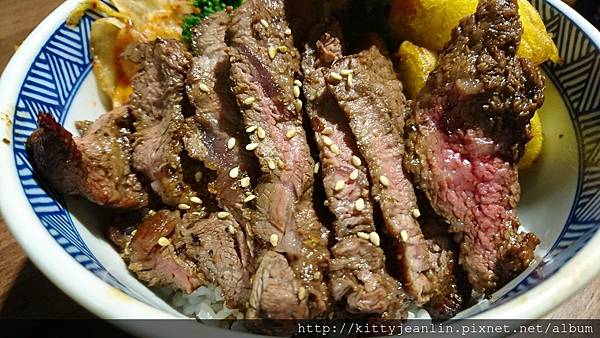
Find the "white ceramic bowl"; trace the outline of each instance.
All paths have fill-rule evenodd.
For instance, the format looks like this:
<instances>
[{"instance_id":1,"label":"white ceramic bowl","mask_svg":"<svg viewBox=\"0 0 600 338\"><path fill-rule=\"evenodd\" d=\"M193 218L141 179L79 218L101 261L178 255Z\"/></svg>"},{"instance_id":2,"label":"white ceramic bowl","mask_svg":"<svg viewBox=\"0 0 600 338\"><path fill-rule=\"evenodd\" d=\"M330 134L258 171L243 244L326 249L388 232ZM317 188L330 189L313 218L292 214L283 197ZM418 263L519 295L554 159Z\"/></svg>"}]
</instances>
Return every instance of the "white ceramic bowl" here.
<instances>
[{"instance_id":1,"label":"white ceramic bowl","mask_svg":"<svg viewBox=\"0 0 600 338\"><path fill-rule=\"evenodd\" d=\"M81 200L55 196L38 185L24 150L25 138L36 128L35 117L39 111L51 112L67 129L74 131L74 121L82 119L94 119L106 109L101 100L91 68L89 41L90 24L97 15L89 12L75 29L67 28L63 22L78 0L69 0L48 16L23 43L7 67L0 81L0 139L0 162L3 166L0 178L0 203L2 214L12 233L39 269L54 283L79 303L100 317L110 319L138 318L145 319L165 319L186 318L131 275L120 257L107 241L94 216L97 210ZM560 0L534 0L533 4L540 12L550 32L554 34L564 64L558 65L544 65L547 81L546 103L541 114L545 135L543 155L534 168L521 174L523 197L519 208L524 227L540 236L541 243L536 252L538 258L534 265L491 297L458 315L463 318L533 319L541 317L575 293L593 278L600 271L600 236L597 232L600 220L600 32ZM194 325L186 321L177 333L216 334L219 329ZM174 332L140 325L131 329L139 334L155 336L173 336Z\"/></svg>"}]
</instances>

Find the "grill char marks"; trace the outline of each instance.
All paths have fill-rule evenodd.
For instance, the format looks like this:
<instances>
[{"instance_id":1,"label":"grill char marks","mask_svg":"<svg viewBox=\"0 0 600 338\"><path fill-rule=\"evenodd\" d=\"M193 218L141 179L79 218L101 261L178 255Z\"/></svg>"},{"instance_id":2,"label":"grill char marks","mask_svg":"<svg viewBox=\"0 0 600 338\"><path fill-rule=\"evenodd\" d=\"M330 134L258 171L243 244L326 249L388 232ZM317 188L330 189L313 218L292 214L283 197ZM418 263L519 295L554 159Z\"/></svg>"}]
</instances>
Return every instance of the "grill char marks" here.
<instances>
[{"instance_id":1,"label":"grill char marks","mask_svg":"<svg viewBox=\"0 0 600 338\"><path fill-rule=\"evenodd\" d=\"M528 128L530 119L543 102L543 79L538 69L526 61L515 56L522 32L516 4L508 0L481 0L475 14L463 20L453 34L452 41L440 56L438 65L430 77L414 106L413 117L408 126L408 155L404 166L413 173L420 189L424 191L434 208L451 226L450 230L456 233L460 246L460 260L474 289L481 293L491 294L526 268L534 258L533 252L539 241L534 234L517 232L519 221L515 211L520 193L516 163L529 136Z\"/></svg>"},{"instance_id":2,"label":"grill char marks","mask_svg":"<svg viewBox=\"0 0 600 338\"><path fill-rule=\"evenodd\" d=\"M39 174L55 189L62 193L82 196L99 205L118 208L141 208L148 205L149 197L141 182L131 168L131 154L130 133L127 128L129 116L127 108L123 107L104 114L95 122L87 125L85 136L75 137L54 120L50 114L39 114L38 121L39 128L27 139L27 148L29 155Z\"/></svg>"},{"instance_id":3,"label":"grill char marks","mask_svg":"<svg viewBox=\"0 0 600 338\"><path fill-rule=\"evenodd\" d=\"M152 43L140 44L134 47L130 47L124 54L127 59L139 65L140 71L132 78L133 92L130 98L136 131L134 135L133 166L150 180L153 189L167 205L174 206L181 204L190 204L190 198L197 195L184 177L184 169L182 165L183 138L186 126L184 122L183 108L185 89L184 85L188 70L191 57L182 44L176 41L158 39Z\"/></svg>"},{"instance_id":4,"label":"grill char marks","mask_svg":"<svg viewBox=\"0 0 600 338\"><path fill-rule=\"evenodd\" d=\"M403 318L406 303L400 283L387 274L384 269L385 261L383 250L366 239L357 237L358 232L369 234L376 231L373 219L373 211L370 199L368 175L366 167L353 162L353 157L360 157L354 138L342 112L328 90L325 77L332 62L342 57L341 29L334 21L320 39L307 45L305 51L302 64L305 77L303 87L305 96L310 98L307 103L307 110L315 134L320 156L324 185L330 211L335 215L334 225L337 243L331 249L333 258L330 265L330 287L333 298L337 301L345 299L347 311L354 313L385 314L393 318ZM355 205L360 198L365 206L359 211ZM334 144L340 149L339 153L333 152L329 146ZM344 182L344 187L340 190L336 190L336 182ZM319 36L325 29L317 29Z\"/></svg>"},{"instance_id":5,"label":"grill char marks","mask_svg":"<svg viewBox=\"0 0 600 338\"><path fill-rule=\"evenodd\" d=\"M435 289L433 256L414 215L417 208L415 193L412 185L405 175L402 166L404 151L402 135L391 120L403 121L397 117L401 115L404 104L401 85L396 77L391 63L375 46L356 55L341 58L330 67L333 73L340 74L347 70L354 71L354 79L352 85L344 81L337 81L329 75L329 88L347 118L357 141L358 147L368 166L372 183L372 195L380 206L387 231L395 240L396 254L401 266L407 292L419 304L427 303Z\"/></svg>"},{"instance_id":6,"label":"grill char marks","mask_svg":"<svg viewBox=\"0 0 600 338\"><path fill-rule=\"evenodd\" d=\"M187 92L195 111L194 115L186 119L188 134L183 138L186 150L191 158L203 162L206 167L216 173L216 179L209 184L209 191L213 192L221 208L231 212L237 222L243 229L239 234L247 244L242 245L238 248L244 253L241 257L250 257L253 253L252 235L249 222L252 213L244 201L252 191L251 181L256 175L252 172L257 165L251 155L243 149L247 139L244 133L238 107L231 89L229 57L226 52L225 34L231 19L227 12L219 12L206 19L199 25L194 28L192 42L195 56L192 60L187 82ZM233 178L230 174L235 167L239 168L237 176ZM249 267L254 263L246 262Z\"/></svg>"},{"instance_id":7,"label":"grill char marks","mask_svg":"<svg viewBox=\"0 0 600 338\"><path fill-rule=\"evenodd\" d=\"M249 317L278 318L298 318L298 314L309 314L305 318L312 318L323 314L329 303L328 290L323 278L329 255L327 248L327 231L318 221L312 205L312 193L314 180L312 171L314 162L311 156L302 124L301 101L295 98L293 89L295 77L300 71L300 55L294 46L292 36L286 32L289 26L285 19L284 0L248 0L235 11L228 31L233 89L244 117L244 122L250 134L253 150L259 161L262 175L256 189L256 212L253 218L253 232L259 244L266 250L274 250L285 255L279 258L277 253L268 251L262 259L255 277L252 295L259 297L250 303ZM266 285L260 281L274 278L278 276L285 279L273 284L292 288L297 297L285 298L287 302L274 304L264 297ZM270 275L269 261L265 257L276 260L281 268L282 274ZM289 283L290 276L282 258L286 260L294 274L295 283Z\"/></svg>"}]
</instances>

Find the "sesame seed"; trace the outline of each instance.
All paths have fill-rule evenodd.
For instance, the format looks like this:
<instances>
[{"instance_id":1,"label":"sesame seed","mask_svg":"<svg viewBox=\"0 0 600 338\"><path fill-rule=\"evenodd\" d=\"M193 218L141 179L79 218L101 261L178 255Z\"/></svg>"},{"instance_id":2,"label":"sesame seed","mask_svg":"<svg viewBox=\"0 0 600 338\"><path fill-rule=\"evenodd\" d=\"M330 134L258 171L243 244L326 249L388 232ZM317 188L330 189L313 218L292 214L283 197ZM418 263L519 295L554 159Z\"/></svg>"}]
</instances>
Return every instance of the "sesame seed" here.
<instances>
[{"instance_id":1,"label":"sesame seed","mask_svg":"<svg viewBox=\"0 0 600 338\"><path fill-rule=\"evenodd\" d=\"M330 150L335 154L338 155L342 152L341 151L337 145L335 144L334 144L330 146Z\"/></svg>"},{"instance_id":2,"label":"sesame seed","mask_svg":"<svg viewBox=\"0 0 600 338\"><path fill-rule=\"evenodd\" d=\"M229 173L229 176L232 178L237 178L239 174L239 167L234 167L236 168L231 169Z\"/></svg>"},{"instance_id":3,"label":"sesame seed","mask_svg":"<svg viewBox=\"0 0 600 338\"><path fill-rule=\"evenodd\" d=\"M148 211L148 215L151 216L152 216L156 215L156 211L155 211L151 209L151 210Z\"/></svg>"},{"instance_id":4,"label":"sesame seed","mask_svg":"<svg viewBox=\"0 0 600 338\"><path fill-rule=\"evenodd\" d=\"M409 236L408 237L408 232L405 230L403 230L400 232L401 238L405 243L407 241Z\"/></svg>"},{"instance_id":5,"label":"sesame seed","mask_svg":"<svg viewBox=\"0 0 600 338\"><path fill-rule=\"evenodd\" d=\"M288 47L284 45L280 46L279 45L278 50L283 53L289 52L288 51Z\"/></svg>"},{"instance_id":6,"label":"sesame seed","mask_svg":"<svg viewBox=\"0 0 600 338\"><path fill-rule=\"evenodd\" d=\"M217 217L220 219L224 219L228 217L231 214L228 212L222 211L217 213Z\"/></svg>"},{"instance_id":7,"label":"sesame seed","mask_svg":"<svg viewBox=\"0 0 600 338\"><path fill-rule=\"evenodd\" d=\"M249 144L244 148L248 151L252 151L256 149L260 145L257 143L251 143Z\"/></svg>"},{"instance_id":8,"label":"sesame seed","mask_svg":"<svg viewBox=\"0 0 600 338\"><path fill-rule=\"evenodd\" d=\"M359 198L355 203L355 208L357 211L361 211L364 210L365 206L365 202L363 198Z\"/></svg>"},{"instance_id":9,"label":"sesame seed","mask_svg":"<svg viewBox=\"0 0 600 338\"><path fill-rule=\"evenodd\" d=\"M241 186L244 188L249 187L251 183L251 179L248 177L246 177L241 179Z\"/></svg>"},{"instance_id":10,"label":"sesame seed","mask_svg":"<svg viewBox=\"0 0 600 338\"><path fill-rule=\"evenodd\" d=\"M247 98L243 101L244 105L249 106L253 104L256 100L254 97L251 96Z\"/></svg>"},{"instance_id":11,"label":"sesame seed","mask_svg":"<svg viewBox=\"0 0 600 338\"><path fill-rule=\"evenodd\" d=\"M316 271L313 275L313 280L318 280L321 278L321 274L320 271Z\"/></svg>"},{"instance_id":12,"label":"sesame seed","mask_svg":"<svg viewBox=\"0 0 600 338\"><path fill-rule=\"evenodd\" d=\"M262 140L263 139L266 137L266 133L264 129L262 127L258 127L257 130L257 134L258 138Z\"/></svg>"},{"instance_id":13,"label":"sesame seed","mask_svg":"<svg viewBox=\"0 0 600 338\"><path fill-rule=\"evenodd\" d=\"M344 189L345 185L345 182L341 180L338 180L335 184L334 189L337 193L338 192Z\"/></svg>"},{"instance_id":14,"label":"sesame seed","mask_svg":"<svg viewBox=\"0 0 600 338\"><path fill-rule=\"evenodd\" d=\"M277 164L280 169L284 169L285 167L285 162L283 160L279 159L278 160Z\"/></svg>"},{"instance_id":15,"label":"sesame seed","mask_svg":"<svg viewBox=\"0 0 600 338\"><path fill-rule=\"evenodd\" d=\"M333 129L331 127L328 127L324 128L322 132L321 133L321 134L326 135L332 135L333 133Z\"/></svg>"},{"instance_id":16,"label":"sesame seed","mask_svg":"<svg viewBox=\"0 0 600 338\"><path fill-rule=\"evenodd\" d=\"M294 85L298 87L302 87L302 85L303 85L301 81L297 79L294 80Z\"/></svg>"},{"instance_id":17,"label":"sesame seed","mask_svg":"<svg viewBox=\"0 0 600 338\"><path fill-rule=\"evenodd\" d=\"M319 172L320 164L318 161L317 163L315 163L313 170L314 173L317 174Z\"/></svg>"},{"instance_id":18,"label":"sesame seed","mask_svg":"<svg viewBox=\"0 0 600 338\"><path fill-rule=\"evenodd\" d=\"M369 240L370 238L369 234L364 232L359 232L358 231L357 236L360 238L364 239Z\"/></svg>"},{"instance_id":19,"label":"sesame seed","mask_svg":"<svg viewBox=\"0 0 600 338\"><path fill-rule=\"evenodd\" d=\"M349 69L344 69L340 71L340 74L343 76L347 76L353 74L354 71Z\"/></svg>"},{"instance_id":20,"label":"sesame seed","mask_svg":"<svg viewBox=\"0 0 600 338\"><path fill-rule=\"evenodd\" d=\"M418 209L413 209L412 212L413 217L418 218L421 216L420 210Z\"/></svg>"},{"instance_id":21,"label":"sesame seed","mask_svg":"<svg viewBox=\"0 0 600 338\"><path fill-rule=\"evenodd\" d=\"M236 231L234 227L230 224L228 226L228 232L233 235L234 235Z\"/></svg>"},{"instance_id":22,"label":"sesame seed","mask_svg":"<svg viewBox=\"0 0 600 338\"><path fill-rule=\"evenodd\" d=\"M348 87L353 87L353 75L351 74L349 74L347 78L347 83Z\"/></svg>"},{"instance_id":23,"label":"sesame seed","mask_svg":"<svg viewBox=\"0 0 600 338\"><path fill-rule=\"evenodd\" d=\"M317 94L318 93L314 92L308 97L310 98L308 98L310 102L314 102L312 101L316 100L317 96Z\"/></svg>"},{"instance_id":24,"label":"sesame seed","mask_svg":"<svg viewBox=\"0 0 600 338\"><path fill-rule=\"evenodd\" d=\"M202 204L202 200L199 197L195 196L193 197L191 197L190 200L192 203L198 204Z\"/></svg>"},{"instance_id":25,"label":"sesame seed","mask_svg":"<svg viewBox=\"0 0 600 338\"><path fill-rule=\"evenodd\" d=\"M284 32L285 35L291 35L292 33L291 29L289 28L287 28Z\"/></svg>"},{"instance_id":26,"label":"sesame seed","mask_svg":"<svg viewBox=\"0 0 600 338\"><path fill-rule=\"evenodd\" d=\"M272 46L268 48L268 53L270 58L273 59L276 57L277 53L277 49L274 47Z\"/></svg>"},{"instance_id":27,"label":"sesame seed","mask_svg":"<svg viewBox=\"0 0 600 338\"><path fill-rule=\"evenodd\" d=\"M286 137L289 139L293 138L296 134L296 130L292 129L290 130L286 133Z\"/></svg>"},{"instance_id":28,"label":"sesame seed","mask_svg":"<svg viewBox=\"0 0 600 338\"><path fill-rule=\"evenodd\" d=\"M206 84L202 83L199 85L199 89L203 92L207 92L206 93L210 91L210 89Z\"/></svg>"},{"instance_id":29,"label":"sesame seed","mask_svg":"<svg viewBox=\"0 0 600 338\"><path fill-rule=\"evenodd\" d=\"M275 247L277 246L279 239L278 235L276 234L272 234L270 237L269 241L272 246Z\"/></svg>"},{"instance_id":30,"label":"sesame seed","mask_svg":"<svg viewBox=\"0 0 600 338\"><path fill-rule=\"evenodd\" d=\"M264 19L262 19L261 18L260 23L263 27L267 28L269 27L269 23Z\"/></svg>"},{"instance_id":31,"label":"sesame seed","mask_svg":"<svg viewBox=\"0 0 600 338\"><path fill-rule=\"evenodd\" d=\"M359 174L359 170L357 169L355 169L350 175L350 179L352 180L356 180L358 178Z\"/></svg>"},{"instance_id":32,"label":"sesame seed","mask_svg":"<svg viewBox=\"0 0 600 338\"><path fill-rule=\"evenodd\" d=\"M328 200L325 200L323 203L323 205L327 207L328 205L329 207L329 203L330 204Z\"/></svg>"},{"instance_id":33,"label":"sesame seed","mask_svg":"<svg viewBox=\"0 0 600 338\"><path fill-rule=\"evenodd\" d=\"M190 205L183 203L182 203L178 205L178 209L183 210L187 210L191 209Z\"/></svg>"},{"instance_id":34,"label":"sesame seed","mask_svg":"<svg viewBox=\"0 0 600 338\"><path fill-rule=\"evenodd\" d=\"M234 148L237 142L235 138L230 138L227 142L227 148L230 150Z\"/></svg>"},{"instance_id":35,"label":"sesame seed","mask_svg":"<svg viewBox=\"0 0 600 338\"><path fill-rule=\"evenodd\" d=\"M333 82L338 82L342 80L344 78L341 75L335 72L331 72L329 75L329 79Z\"/></svg>"},{"instance_id":36,"label":"sesame seed","mask_svg":"<svg viewBox=\"0 0 600 338\"><path fill-rule=\"evenodd\" d=\"M326 146L330 146L333 145L333 142L331 138L327 136L323 136L323 142Z\"/></svg>"},{"instance_id":37,"label":"sesame seed","mask_svg":"<svg viewBox=\"0 0 600 338\"><path fill-rule=\"evenodd\" d=\"M376 246L380 246L380 237L377 232L371 232L369 235L369 239L373 245L374 244Z\"/></svg>"},{"instance_id":38,"label":"sesame seed","mask_svg":"<svg viewBox=\"0 0 600 338\"><path fill-rule=\"evenodd\" d=\"M131 232L131 236L135 236L136 232L137 234L137 229L135 229Z\"/></svg>"},{"instance_id":39,"label":"sesame seed","mask_svg":"<svg viewBox=\"0 0 600 338\"><path fill-rule=\"evenodd\" d=\"M299 99L295 99L297 100L294 100L294 106L297 113L301 112L303 106L303 102Z\"/></svg>"},{"instance_id":40,"label":"sesame seed","mask_svg":"<svg viewBox=\"0 0 600 338\"><path fill-rule=\"evenodd\" d=\"M257 198L256 197L256 196L252 194L248 196L244 199L244 203L247 203Z\"/></svg>"},{"instance_id":41,"label":"sesame seed","mask_svg":"<svg viewBox=\"0 0 600 338\"><path fill-rule=\"evenodd\" d=\"M307 292L305 288L301 286L300 286L298 290L298 296L299 300L302 300L306 298L307 296Z\"/></svg>"},{"instance_id":42,"label":"sesame seed","mask_svg":"<svg viewBox=\"0 0 600 338\"><path fill-rule=\"evenodd\" d=\"M293 90L294 97L299 98L300 96L300 87L296 86L295 87L294 85Z\"/></svg>"},{"instance_id":43,"label":"sesame seed","mask_svg":"<svg viewBox=\"0 0 600 338\"><path fill-rule=\"evenodd\" d=\"M158 241L158 243L161 247L165 247L169 245L170 244L170 240L165 237L160 237Z\"/></svg>"},{"instance_id":44,"label":"sesame seed","mask_svg":"<svg viewBox=\"0 0 600 338\"><path fill-rule=\"evenodd\" d=\"M194 178L196 182L200 182L201 181L203 177L203 173L200 171L199 171L194 174Z\"/></svg>"},{"instance_id":45,"label":"sesame seed","mask_svg":"<svg viewBox=\"0 0 600 338\"><path fill-rule=\"evenodd\" d=\"M257 130L258 127L253 125L253 126L248 127L246 130L247 133L252 133Z\"/></svg>"},{"instance_id":46,"label":"sesame seed","mask_svg":"<svg viewBox=\"0 0 600 338\"><path fill-rule=\"evenodd\" d=\"M381 184L385 187L388 187L390 184L389 180L385 175L384 177L383 175L379 177L379 180Z\"/></svg>"},{"instance_id":47,"label":"sesame seed","mask_svg":"<svg viewBox=\"0 0 600 338\"><path fill-rule=\"evenodd\" d=\"M276 169L276 166L274 161L270 159L268 161L268 166L270 170L272 170Z\"/></svg>"},{"instance_id":48,"label":"sesame seed","mask_svg":"<svg viewBox=\"0 0 600 338\"><path fill-rule=\"evenodd\" d=\"M361 166L362 162L360 158L356 156L352 156L352 160L351 160L353 165L356 167L357 167Z\"/></svg>"},{"instance_id":49,"label":"sesame seed","mask_svg":"<svg viewBox=\"0 0 600 338\"><path fill-rule=\"evenodd\" d=\"M364 198L368 197L369 193L369 190L365 188L363 188L361 192L361 196L366 197Z\"/></svg>"}]
</instances>

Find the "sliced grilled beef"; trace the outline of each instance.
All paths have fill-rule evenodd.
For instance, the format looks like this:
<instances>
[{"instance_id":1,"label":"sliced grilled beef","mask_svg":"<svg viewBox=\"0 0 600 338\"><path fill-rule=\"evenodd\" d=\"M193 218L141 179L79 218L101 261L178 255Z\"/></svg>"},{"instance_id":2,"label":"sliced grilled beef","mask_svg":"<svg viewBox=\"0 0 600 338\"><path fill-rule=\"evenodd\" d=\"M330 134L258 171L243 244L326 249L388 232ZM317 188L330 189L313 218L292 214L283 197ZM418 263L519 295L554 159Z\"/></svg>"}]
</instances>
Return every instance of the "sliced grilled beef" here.
<instances>
[{"instance_id":1,"label":"sliced grilled beef","mask_svg":"<svg viewBox=\"0 0 600 338\"><path fill-rule=\"evenodd\" d=\"M330 284L332 295L337 301L345 298L346 308L350 313L373 314L379 315L386 319L406 319L408 302L400 283L385 272L385 258L383 250L371 243L368 239L364 239L357 236L349 236L342 239L331 248L333 258L330 265L331 280Z\"/></svg>"},{"instance_id":2,"label":"sliced grilled beef","mask_svg":"<svg viewBox=\"0 0 600 338\"><path fill-rule=\"evenodd\" d=\"M244 235L235 220L230 216L220 218L214 214L205 219L192 213L186 213L177 229L173 240L178 251L182 251L194 261L202 275L209 281L220 287L229 308L243 308L248 298L251 286L250 279L252 271L252 267Z\"/></svg>"},{"instance_id":3,"label":"sliced grilled beef","mask_svg":"<svg viewBox=\"0 0 600 338\"><path fill-rule=\"evenodd\" d=\"M180 106L185 90L185 81L189 67L191 56L183 44L174 40L165 40L160 38L150 43L143 43L129 46L124 53L123 58L137 65L138 70L132 80L133 92L130 97L130 102L135 120L135 126L137 130L144 129L155 125L157 121L161 121L173 114L169 109L174 105ZM180 107L173 110L181 110Z\"/></svg>"},{"instance_id":4,"label":"sliced grilled beef","mask_svg":"<svg viewBox=\"0 0 600 338\"><path fill-rule=\"evenodd\" d=\"M104 114L95 122L87 127L84 137L75 137L54 120L50 114L39 114L38 121L39 128L27 139L27 149L32 162L38 173L53 188L62 193L82 196L99 205L120 208L141 208L148 204L148 195L137 176L131 169L131 154L130 133L128 129L128 109L124 107Z\"/></svg>"},{"instance_id":5,"label":"sliced grilled beef","mask_svg":"<svg viewBox=\"0 0 600 338\"><path fill-rule=\"evenodd\" d=\"M406 289L418 304L427 303L435 289L433 274L435 274L432 254L415 217L417 206L413 187L403 171L402 162L404 153L402 136L393 121L397 119L399 124L403 122L399 117L405 104L401 86L395 75L391 61L380 52L378 48L373 47L355 55L342 58L333 63L331 70L327 75L328 87L346 116L357 141L358 147L368 167L372 182L372 193L375 200L379 203L387 230L396 242L397 257L401 265ZM341 75L349 71L354 72L352 81L338 79Z\"/></svg>"},{"instance_id":6,"label":"sliced grilled beef","mask_svg":"<svg viewBox=\"0 0 600 338\"><path fill-rule=\"evenodd\" d=\"M305 307L302 311L286 312L285 316L278 312L271 313L267 298L258 299L251 303L250 315L271 318L278 315L282 318L297 318L295 314L310 314L302 318L309 318L323 314L329 301L327 288L323 278L329 254L327 248L327 232L318 221L312 205L313 169L314 161L310 155L305 133L302 127L301 102L294 94L294 81L300 67L300 56L294 45L285 16L284 0L248 0L235 11L228 31L233 88L252 142L248 147L258 158L262 172L262 176L256 188L256 212L253 217L253 232L261 246L283 253L294 274L295 283L290 284L299 299L289 304L280 304L283 308ZM268 269L263 261L259 269ZM253 295L262 295L258 290L253 290ZM254 288L260 288L255 278Z\"/></svg>"},{"instance_id":7,"label":"sliced grilled beef","mask_svg":"<svg viewBox=\"0 0 600 338\"><path fill-rule=\"evenodd\" d=\"M173 206L184 204L196 205L189 200L196 195L185 176L182 164L183 137L186 129L182 108L185 92L185 81L191 57L182 44L174 40L157 39L155 42L142 44L129 48L125 53L128 60L139 64L139 72L132 78L133 91L130 102L135 120L136 131L134 135L133 166L151 181L151 186L166 204Z\"/></svg>"},{"instance_id":8,"label":"sliced grilled beef","mask_svg":"<svg viewBox=\"0 0 600 338\"><path fill-rule=\"evenodd\" d=\"M430 300L424 307L428 312L431 317L435 320L447 320L453 317L460 312L468 299L469 295L462 292L466 290L460 288L463 284L459 285L455 276L463 271L457 263L453 252L448 250L444 250L432 240L433 248L439 251L435 252L437 260L435 261L438 276L444 279L437 285L437 290L432 296ZM470 291L468 287L466 291Z\"/></svg>"},{"instance_id":9,"label":"sliced grilled beef","mask_svg":"<svg viewBox=\"0 0 600 338\"><path fill-rule=\"evenodd\" d=\"M286 254L296 275L304 282L307 293L306 299L310 312L309 318L323 316L329 310L331 303L327 282L325 278L330 258L328 243L329 230L325 228L318 218L313 203L313 181L311 186L297 202L294 214L294 223L287 226L286 231L283 238L275 249ZM300 291L299 297L303 298Z\"/></svg>"},{"instance_id":10,"label":"sliced grilled beef","mask_svg":"<svg viewBox=\"0 0 600 338\"><path fill-rule=\"evenodd\" d=\"M297 279L287 260L284 255L273 251L267 251L263 257L254 277L252 291L249 300L249 308L246 318L250 319L264 317L268 319L297 318L296 319L308 318L309 314L309 309L298 296L299 290L305 286Z\"/></svg>"},{"instance_id":11,"label":"sliced grilled beef","mask_svg":"<svg viewBox=\"0 0 600 338\"><path fill-rule=\"evenodd\" d=\"M236 222L231 216L219 217L215 214L205 217L200 213L187 213L181 218L178 211L162 210L152 215L147 216L132 234L134 238L124 247L124 257L129 260L129 267L141 280L146 282L151 286L164 286L190 293L198 287L210 283L220 287L227 304L231 308L243 308L248 300L251 285L250 278L252 266L247 250L240 250L240 247L246 245L245 237ZM113 230L112 234L119 244L128 235Z\"/></svg>"},{"instance_id":12,"label":"sliced grilled beef","mask_svg":"<svg viewBox=\"0 0 600 338\"><path fill-rule=\"evenodd\" d=\"M330 266L330 289L335 300L345 300L349 312L361 313L399 315L392 318L401 318L406 304L400 283L387 274L384 268L384 254L378 243L371 243L368 238L369 234L376 233L369 189L368 173L366 167L359 164L360 155L354 138L343 113L328 90L325 77L332 62L342 57L341 28L333 22L326 33L318 40L306 46L302 64L305 77L303 88L306 97L310 98L307 104L307 111L314 131L321 161L322 176L329 209L336 218L334 224L337 243L330 249L333 257ZM363 203L359 208L356 203Z\"/></svg>"},{"instance_id":13,"label":"sliced grilled beef","mask_svg":"<svg viewBox=\"0 0 600 338\"><path fill-rule=\"evenodd\" d=\"M522 31L516 4L509 0L482 0L475 14L463 20L453 34L452 41L440 56L438 65L430 76L426 86L415 103L412 122L407 126L409 137L405 167L413 173L420 189L424 191L434 208L450 225L460 244L460 260L475 291L490 294L524 270L534 258L533 252L539 241L535 235L518 231L519 221L515 211L520 193L516 163L529 136L529 120L543 102L543 78L538 69L527 61L516 57L515 53L519 45Z\"/></svg>"},{"instance_id":14,"label":"sliced grilled beef","mask_svg":"<svg viewBox=\"0 0 600 338\"><path fill-rule=\"evenodd\" d=\"M422 193L417 194L420 213L419 221L425 237L428 241L436 258L435 264L437 264L437 292L432 295L430 302L425 305L425 307L433 319L440 320L450 319L463 309L466 304L470 299L471 293L471 287L468 283L465 272L458 263L458 246L454 241L448 230L449 226L431 207L428 200Z\"/></svg>"},{"instance_id":15,"label":"sliced grilled beef","mask_svg":"<svg viewBox=\"0 0 600 338\"><path fill-rule=\"evenodd\" d=\"M311 45L307 45L303 58L303 69L305 77L303 89L306 97L308 97L307 110L315 135L321 161L320 165L322 170L325 190L328 200L328 208L336 215L335 231L338 239L361 232L369 232L374 231L373 222L373 210L370 201L369 185L367 168L357 163L363 161L356 146L356 142L343 113L327 88L325 77L332 62L342 57L342 43L338 37L342 33L335 33L332 28L330 33L325 33L321 38ZM356 203L360 198L364 201L364 209L358 211L355 207ZM335 190L336 183L343 182L343 189ZM359 158L353 161L353 157Z\"/></svg>"},{"instance_id":16,"label":"sliced grilled beef","mask_svg":"<svg viewBox=\"0 0 600 338\"><path fill-rule=\"evenodd\" d=\"M129 269L136 273L137 277L151 286L159 286L168 287L190 293L198 287L208 282L207 278L201 273L196 263L183 254L177 253L172 243L166 239L171 238L177 226L182 222L180 217L179 212L162 210L153 215L146 217L137 229L126 251L129 259Z\"/></svg>"},{"instance_id":17,"label":"sliced grilled beef","mask_svg":"<svg viewBox=\"0 0 600 338\"><path fill-rule=\"evenodd\" d=\"M250 212L244 201L252 191L250 172L257 166L251 154L243 149L247 139L244 134L243 123L231 89L229 57L226 52L225 34L231 17L227 12L220 12L211 16L194 28L192 42L195 56L192 60L191 68L187 80L187 92L191 102L195 108L195 115L186 119L189 132L183 139L188 153L193 159L203 162L206 167L216 173L215 181L210 183L209 190L213 192L220 206L233 214L236 220L248 235L249 244L239 248L248 255L252 254L251 230L249 226ZM229 175L234 168L238 168L237 176Z\"/></svg>"}]
</instances>

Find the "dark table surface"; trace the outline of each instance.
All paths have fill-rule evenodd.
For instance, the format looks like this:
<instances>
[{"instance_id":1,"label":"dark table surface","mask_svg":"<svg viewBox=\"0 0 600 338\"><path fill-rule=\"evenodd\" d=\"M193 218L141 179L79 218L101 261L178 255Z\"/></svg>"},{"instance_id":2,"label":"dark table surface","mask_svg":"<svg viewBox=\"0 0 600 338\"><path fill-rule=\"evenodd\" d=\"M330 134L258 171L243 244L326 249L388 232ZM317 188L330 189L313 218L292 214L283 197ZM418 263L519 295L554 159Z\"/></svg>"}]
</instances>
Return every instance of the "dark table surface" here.
<instances>
[{"instance_id":1,"label":"dark table surface","mask_svg":"<svg viewBox=\"0 0 600 338\"><path fill-rule=\"evenodd\" d=\"M10 234L0 217L0 318L42 318L49 319L94 318L92 314L73 301L46 278L29 260ZM0 69L4 68L17 47L38 23L63 1L57 0L0 0ZM565 303L557 308L545 317L550 318L571 319L576 318L588 319L600 317L600 277ZM596 8L594 13L593 8L584 13L591 18L598 13L598 0L591 0L589 4L595 4Z\"/></svg>"}]
</instances>

